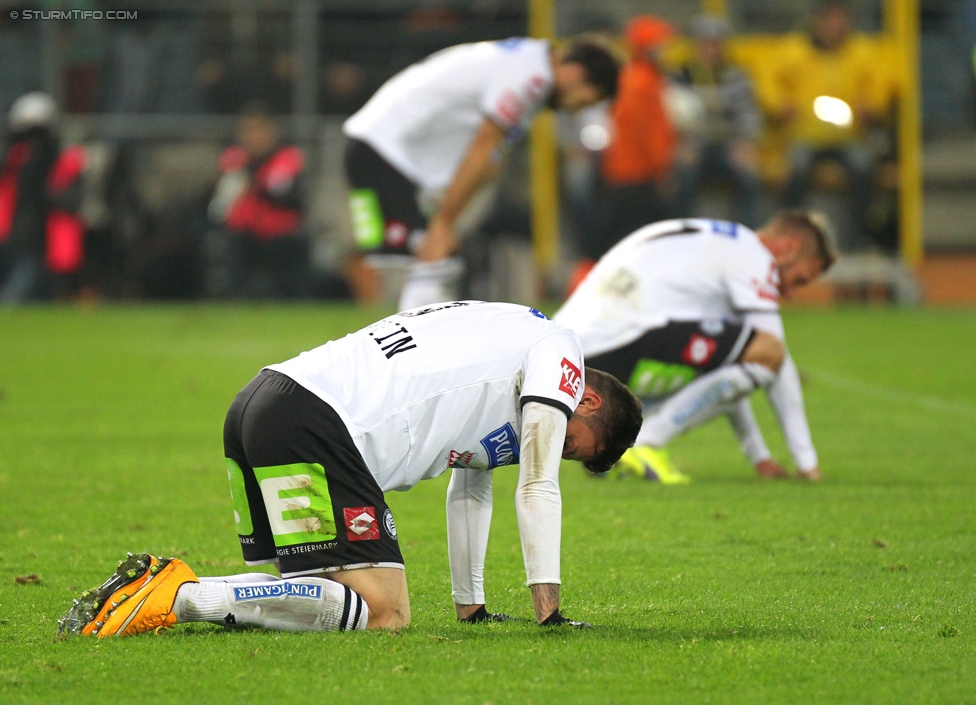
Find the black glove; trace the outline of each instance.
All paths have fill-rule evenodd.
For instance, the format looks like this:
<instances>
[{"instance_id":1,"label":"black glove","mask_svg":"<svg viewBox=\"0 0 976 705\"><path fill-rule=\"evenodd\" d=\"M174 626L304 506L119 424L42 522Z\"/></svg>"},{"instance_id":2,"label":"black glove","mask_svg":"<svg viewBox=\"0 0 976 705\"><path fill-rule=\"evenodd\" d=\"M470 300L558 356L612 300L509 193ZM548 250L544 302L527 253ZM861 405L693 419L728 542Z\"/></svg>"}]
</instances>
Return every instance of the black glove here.
<instances>
[{"instance_id":1,"label":"black glove","mask_svg":"<svg viewBox=\"0 0 976 705\"><path fill-rule=\"evenodd\" d=\"M476 611L464 618L459 618L460 622L472 623L493 622L502 622L514 619L508 615L499 613L489 613L483 604Z\"/></svg>"},{"instance_id":2,"label":"black glove","mask_svg":"<svg viewBox=\"0 0 976 705\"><path fill-rule=\"evenodd\" d=\"M554 626L565 625L578 628L589 628L593 627L590 623L572 620L561 615L558 609L557 609L547 617L544 621L540 623L540 626Z\"/></svg>"}]
</instances>

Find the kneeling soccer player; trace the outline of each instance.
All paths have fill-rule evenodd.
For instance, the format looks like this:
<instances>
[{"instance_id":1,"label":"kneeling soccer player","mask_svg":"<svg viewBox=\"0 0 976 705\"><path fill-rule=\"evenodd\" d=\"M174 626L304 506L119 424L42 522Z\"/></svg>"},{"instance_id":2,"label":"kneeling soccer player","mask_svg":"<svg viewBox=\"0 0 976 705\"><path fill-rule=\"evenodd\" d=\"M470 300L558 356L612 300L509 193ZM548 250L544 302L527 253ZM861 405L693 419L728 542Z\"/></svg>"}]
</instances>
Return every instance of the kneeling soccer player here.
<instances>
[{"instance_id":1,"label":"kneeling soccer player","mask_svg":"<svg viewBox=\"0 0 976 705\"><path fill-rule=\"evenodd\" d=\"M801 478L820 480L820 470L804 410L799 374L786 348L778 300L827 271L835 258L823 217L800 211L784 211L756 232L736 223L701 219L672 220L651 224L632 233L606 253L554 317L555 321L578 332L589 368L605 370L625 382L645 403L645 419L635 447L626 452L614 470L677 485L689 481L671 462L664 448L672 438L722 413L728 414L743 450L762 477L786 476L785 470L770 455L749 403L749 394L763 387L781 426Z\"/></svg>"},{"instance_id":2,"label":"kneeling soccer player","mask_svg":"<svg viewBox=\"0 0 976 705\"><path fill-rule=\"evenodd\" d=\"M578 336L534 310L518 305L464 301L405 311L263 371L236 396L225 421L224 443L239 538L247 565L274 563L283 577L257 573L199 579L183 561L132 554L103 585L85 593L59 623L59 632L101 636L125 636L193 620L296 631L321 631L404 627L410 623L410 607L397 529L383 493L407 489L452 467L447 499L449 554L457 618L468 622L503 618L486 611L483 572L492 506L492 470L501 465L520 464L516 506L526 572L537 622L544 625L572 623L559 613L561 502L558 481L560 458L580 460L591 471L606 471L634 441L641 424L640 404L627 388L608 374L585 370Z\"/></svg>"}]
</instances>

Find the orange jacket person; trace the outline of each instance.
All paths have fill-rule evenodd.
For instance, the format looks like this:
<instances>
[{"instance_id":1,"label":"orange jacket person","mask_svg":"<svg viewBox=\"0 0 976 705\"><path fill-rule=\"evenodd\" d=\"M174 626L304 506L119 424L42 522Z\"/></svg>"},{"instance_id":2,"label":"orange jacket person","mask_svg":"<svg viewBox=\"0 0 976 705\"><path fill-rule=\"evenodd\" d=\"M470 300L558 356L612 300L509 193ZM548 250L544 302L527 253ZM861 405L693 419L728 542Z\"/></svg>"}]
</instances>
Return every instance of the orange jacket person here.
<instances>
[{"instance_id":1,"label":"orange jacket person","mask_svg":"<svg viewBox=\"0 0 976 705\"><path fill-rule=\"evenodd\" d=\"M670 175L675 156L676 133L665 110L664 95L666 79L658 64L657 54L662 44L672 36L670 24L651 16L637 16L629 24L624 35L631 49L631 60L622 68L617 97L611 109L612 137L603 157L602 173L607 192L607 213L602 237L599 242L590 242L585 254L595 259L622 237L637 228L666 216L665 200L662 195L661 182Z\"/></svg>"}]
</instances>

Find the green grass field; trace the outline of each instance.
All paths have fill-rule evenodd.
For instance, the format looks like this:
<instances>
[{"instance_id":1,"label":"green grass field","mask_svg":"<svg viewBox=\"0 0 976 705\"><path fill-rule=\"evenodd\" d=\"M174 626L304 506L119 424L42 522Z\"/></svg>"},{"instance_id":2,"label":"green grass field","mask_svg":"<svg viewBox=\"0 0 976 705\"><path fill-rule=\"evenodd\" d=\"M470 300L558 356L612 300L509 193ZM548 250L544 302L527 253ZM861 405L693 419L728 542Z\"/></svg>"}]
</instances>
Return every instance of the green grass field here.
<instances>
[{"instance_id":1,"label":"green grass field","mask_svg":"<svg viewBox=\"0 0 976 705\"><path fill-rule=\"evenodd\" d=\"M56 621L80 590L101 582L128 549L181 556L202 574L243 573L223 466L220 427L232 396L261 368L372 321L379 313L324 306L286 308L186 306L0 310L0 702L396 703L715 702L877 702L974 703L976 694L976 310L870 309L789 312L785 318L792 351L804 375L808 411L826 479L821 485L756 480L723 421L684 436L672 449L675 459L695 480L685 487L590 479L574 463L564 465L563 612L598 625L593 630L543 630L531 624L460 625L454 621L446 554L444 503L446 476L392 497L412 594L413 625L402 633L310 634L227 632L209 625L186 625L159 634L112 640L55 639ZM494 523L486 570L490 609L524 617L531 615L512 502L517 470L497 471ZM772 448L783 458L783 444L765 402L756 405ZM475 331L459 331L458 345L492 345Z\"/></svg>"}]
</instances>

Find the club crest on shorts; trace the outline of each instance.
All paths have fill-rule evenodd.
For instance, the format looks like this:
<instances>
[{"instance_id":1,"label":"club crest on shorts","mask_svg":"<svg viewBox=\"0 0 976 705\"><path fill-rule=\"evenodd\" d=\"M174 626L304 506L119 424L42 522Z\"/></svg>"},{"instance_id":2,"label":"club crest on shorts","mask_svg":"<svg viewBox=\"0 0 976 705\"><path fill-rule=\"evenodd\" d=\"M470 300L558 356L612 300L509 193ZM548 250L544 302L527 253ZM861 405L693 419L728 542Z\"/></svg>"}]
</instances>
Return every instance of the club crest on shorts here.
<instances>
[{"instance_id":1,"label":"club crest on shorts","mask_svg":"<svg viewBox=\"0 0 976 705\"><path fill-rule=\"evenodd\" d=\"M708 364L715 352L718 346L717 340L701 335L692 335L681 356L682 361L690 365L701 366Z\"/></svg>"},{"instance_id":2,"label":"club crest on shorts","mask_svg":"<svg viewBox=\"0 0 976 705\"><path fill-rule=\"evenodd\" d=\"M388 537L395 541L398 540L398 536L396 527L392 513L390 509L386 507L383 517L383 527Z\"/></svg>"},{"instance_id":3,"label":"club crest on shorts","mask_svg":"<svg viewBox=\"0 0 976 705\"><path fill-rule=\"evenodd\" d=\"M561 378L559 390L567 394L575 399L578 395L582 384L582 375L579 368L566 358L563 358L561 362Z\"/></svg>"},{"instance_id":4,"label":"club crest on shorts","mask_svg":"<svg viewBox=\"0 0 976 705\"><path fill-rule=\"evenodd\" d=\"M347 537L349 541L378 540L380 536L375 507L370 506L366 507L343 508L345 525L347 530Z\"/></svg>"},{"instance_id":5,"label":"club crest on shorts","mask_svg":"<svg viewBox=\"0 0 976 705\"><path fill-rule=\"evenodd\" d=\"M406 243L410 231L407 225L400 221L389 221L386 223L385 238L388 245L395 248L403 247Z\"/></svg>"},{"instance_id":6,"label":"club crest on shorts","mask_svg":"<svg viewBox=\"0 0 976 705\"><path fill-rule=\"evenodd\" d=\"M473 460L477 455L477 452L469 451L462 452L460 451L452 450L449 452L448 467L455 468L470 468Z\"/></svg>"}]
</instances>

